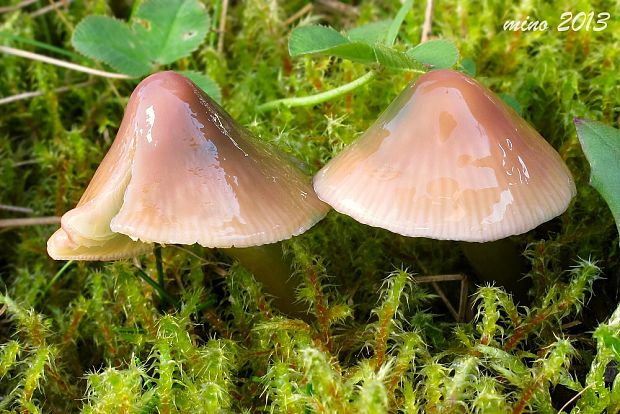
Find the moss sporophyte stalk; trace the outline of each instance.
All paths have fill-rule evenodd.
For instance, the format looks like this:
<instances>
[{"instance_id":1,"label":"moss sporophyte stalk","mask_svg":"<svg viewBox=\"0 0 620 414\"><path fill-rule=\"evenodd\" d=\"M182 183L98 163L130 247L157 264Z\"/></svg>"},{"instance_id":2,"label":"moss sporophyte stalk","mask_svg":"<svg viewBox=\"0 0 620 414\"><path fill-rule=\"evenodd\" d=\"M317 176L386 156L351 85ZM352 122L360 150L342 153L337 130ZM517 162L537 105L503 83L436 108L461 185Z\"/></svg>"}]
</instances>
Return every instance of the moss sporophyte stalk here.
<instances>
[{"instance_id":1,"label":"moss sporophyte stalk","mask_svg":"<svg viewBox=\"0 0 620 414\"><path fill-rule=\"evenodd\" d=\"M445 1L370 2L246 0L169 0L64 2L57 4L12 0L0 6L0 318L0 413L80 412L89 413L620 413L620 342L618 200L618 76L618 20L610 17L605 30L594 30L598 14L620 15L620 3L590 0L568 7L563 2ZM505 20L524 21L548 21L549 31L503 30ZM51 235L50 252L63 261L51 260L44 246ZM439 236L420 232L441 229ZM356 163L337 167L346 158Z\"/></svg>"}]
</instances>

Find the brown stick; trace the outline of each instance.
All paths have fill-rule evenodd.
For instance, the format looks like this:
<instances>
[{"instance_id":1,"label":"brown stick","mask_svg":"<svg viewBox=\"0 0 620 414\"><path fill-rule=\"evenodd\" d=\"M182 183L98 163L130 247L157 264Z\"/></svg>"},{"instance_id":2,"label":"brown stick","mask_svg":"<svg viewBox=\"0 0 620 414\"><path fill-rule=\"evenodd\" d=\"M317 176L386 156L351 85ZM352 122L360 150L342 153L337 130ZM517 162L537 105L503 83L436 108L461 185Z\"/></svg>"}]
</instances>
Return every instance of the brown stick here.
<instances>
[{"instance_id":1,"label":"brown stick","mask_svg":"<svg viewBox=\"0 0 620 414\"><path fill-rule=\"evenodd\" d=\"M467 276L463 274L447 274L445 275L415 276L413 279L416 283L431 283L436 292L457 322L463 322L466 316L467 306L468 280ZM454 308L445 294L437 282L444 282L446 281L460 281L461 285L458 311Z\"/></svg>"},{"instance_id":2,"label":"brown stick","mask_svg":"<svg viewBox=\"0 0 620 414\"><path fill-rule=\"evenodd\" d=\"M60 217L56 216L52 216L48 217L23 218L7 219L0 219L0 228L21 227L26 226L47 225L56 224L60 224Z\"/></svg>"},{"instance_id":3,"label":"brown stick","mask_svg":"<svg viewBox=\"0 0 620 414\"><path fill-rule=\"evenodd\" d=\"M448 298L441 288L437 283L438 282L431 282L432 285L436 292L442 300L447 308L457 322L459 319L459 315L450 302Z\"/></svg>"},{"instance_id":4,"label":"brown stick","mask_svg":"<svg viewBox=\"0 0 620 414\"><path fill-rule=\"evenodd\" d=\"M48 13L52 11L56 10L61 7L68 7L69 5L73 0L61 0L59 1L54 3L50 3L50 4L35 11L30 14L31 17L37 17Z\"/></svg>"},{"instance_id":5,"label":"brown stick","mask_svg":"<svg viewBox=\"0 0 620 414\"><path fill-rule=\"evenodd\" d=\"M434 5L434 0L427 0L425 14L425 18L422 29L421 39L420 43L426 42L431 34L432 28L432 21Z\"/></svg>"},{"instance_id":6,"label":"brown stick","mask_svg":"<svg viewBox=\"0 0 620 414\"><path fill-rule=\"evenodd\" d=\"M465 322L467 314L468 300L468 295L469 283L467 275L463 274L461 282L461 287L459 303L459 308L458 312L459 316L459 322Z\"/></svg>"},{"instance_id":7,"label":"brown stick","mask_svg":"<svg viewBox=\"0 0 620 414\"><path fill-rule=\"evenodd\" d=\"M316 2L318 6L320 6L332 12L338 13L342 15L351 16L355 17L359 15L359 10L354 6L349 5L342 2L338 0L317 0Z\"/></svg>"},{"instance_id":8,"label":"brown stick","mask_svg":"<svg viewBox=\"0 0 620 414\"><path fill-rule=\"evenodd\" d=\"M218 31L219 31L219 35L217 49L218 53L222 53L224 48L224 40L226 28L226 19L228 7L229 0L223 0Z\"/></svg>"},{"instance_id":9,"label":"brown stick","mask_svg":"<svg viewBox=\"0 0 620 414\"><path fill-rule=\"evenodd\" d=\"M10 6L0 7L0 13L5 13L15 11L28 6L29 5L34 3L39 0L25 0L13 6Z\"/></svg>"},{"instance_id":10,"label":"brown stick","mask_svg":"<svg viewBox=\"0 0 620 414\"><path fill-rule=\"evenodd\" d=\"M440 275L418 276L413 276L413 280L418 283L446 282L447 281L459 281L464 279L464 275L460 274L442 274Z\"/></svg>"},{"instance_id":11,"label":"brown stick","mask_svg":"<svg viewBox=\"0 0 620 414\"><path fill-rule=\"evenodd\" d=\"M309 3L285 20L284 25L288 25L287 26L291 24L306 14L313 10L313 4Z\"/></svg>"},{"instance_id":12,"label":"brown stick","mask_svg":"<svg viewBox=\"0 0 620 414\"><path fill-rule=\"evenodd\" d=\"M33 211L31 208L18 206L0 204L0 210L2 210L20 213L29 214L33 213Z\"/></svg>"},{"instance_id":13,"label":"brown stick","mask_svg":"<svg viewBox=\"0 0 620 414\"><path fill-rule=\"evenodd\" d=\"M21 100L28 99L44 95L45 92L41 91L33 91L31 92L25 92L15 95L0 98L0 105L6 104ZM74 88L78 88L88 86L94 82L89 81L85 81L87 82L78 83L57 88L51 92L57 93L61 93L69 91Z\"/></svg>"}]
</instances>

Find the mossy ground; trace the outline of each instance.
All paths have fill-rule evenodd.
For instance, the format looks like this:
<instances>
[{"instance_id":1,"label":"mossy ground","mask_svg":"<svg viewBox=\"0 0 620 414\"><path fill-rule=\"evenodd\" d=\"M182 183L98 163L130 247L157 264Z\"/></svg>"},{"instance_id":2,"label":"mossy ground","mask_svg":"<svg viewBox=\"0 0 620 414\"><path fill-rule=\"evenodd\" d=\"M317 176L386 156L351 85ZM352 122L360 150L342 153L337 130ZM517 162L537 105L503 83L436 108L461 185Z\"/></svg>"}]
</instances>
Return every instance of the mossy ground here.
<instances>
[{"instance_id":1,"label":"mossy ground","mask_svg":"<svg viewBox=\"0 0 620 414\"><path fill-rule=\"evenodd\" d=\"M140 278L133 262L72 264L55 278L64 263L52 261L46 254L46 241L55 226L39 226L0 230L0 411L39 412L356 412L555 412L578 394L564 409L580 413L619 412L620 380L615 376L620 351L614 345L620 330L620 315L591 334L617 308L620 265L617 230L605 202L588 184L589 169L571 123L574 116L590 118L618 127L620 112L618 73L620 66L620 5L614 1L550 1L450 0L435 4L433 34L454 40L464 57L476 62L477 78L499 93L511 94L519 101L525 118L558 150L575 176L578 193L565 215L513 240L523 254L531 286L529 307L518 307L502 289L494 287L472 288L474 321L458 325L428 287L413 283L412 274L473 273L456 243L406 238L365 226L333 212L308 233L284 244L304 282L299 292L313 316L310 323L287 319L274 310L251 275L216 251L168 246L163 252L167 291L180 303L177 308L160 300L156 292ZM222 86L224 108L257 135L305 161L314 172L362 132L413 77L405 73L383 71L375 80L345 97L318 106L257 113L256 105L278 98L306 95L337 87L363 74L368 69L353 63L325 58L290 59L287 49L287 34L300 20L286 20L307 4L302 1L249 0L230 3L223 52L216 52L218 36L214 31L191 57L177 62L172 68L206 71ZM110 81L6 55L0 55L0 96L35 90L44 95L0 107L0 203L31 207L37 216L60 215L74 206L114 137L135 81ZM0 30L72 51L69 38L75 25L88 14L113 14L125 19L131 7L122 1L73 2L68 9L34 18L23 12L0 14ZM606 31L512 33L501 30L505 20L530 16L545 19L555 28L563 11L608 12L613 16ZM399 1L361 1L344 13L319 4L301 20L326 23L339 29L394 16ZM426 2L417 1L405 21L399 43L418 43ZM88 80L92 84L57 95L55 88ZM139 258L147 274L155 275L155 258L148 256ZM0 36L1 43L30 48ZM221 2L207 2L210 10L219 9ZM456 300L452 284L443 287ZM0 211L4 218L17 214Z\"/></svg>"}]
</instances>

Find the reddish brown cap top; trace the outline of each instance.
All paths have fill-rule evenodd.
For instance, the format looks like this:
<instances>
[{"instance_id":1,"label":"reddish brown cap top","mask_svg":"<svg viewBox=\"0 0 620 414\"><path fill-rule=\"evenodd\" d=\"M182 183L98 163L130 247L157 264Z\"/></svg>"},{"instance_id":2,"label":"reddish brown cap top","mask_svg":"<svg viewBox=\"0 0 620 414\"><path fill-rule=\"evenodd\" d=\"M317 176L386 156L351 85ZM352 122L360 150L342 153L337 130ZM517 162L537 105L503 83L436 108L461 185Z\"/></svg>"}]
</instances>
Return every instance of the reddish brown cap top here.
<instances>
[{"instance_id":1,"label":"reddish brown cap top","mask_svg":"<svg viewBox=\"0 0 620 414\"><path fill-rule=\"evenodd\" d=\"M188 79L173 72L163 72L151 76L141 82L131 96L117 137L76 208L63 215L62 228L71 240L76 233L80 238L77 244L98 246L113 237L129 237L144 249L144 242L192 244L197 243L207 247L244 247L276 242L304 232L322 218L329 208L316 197L309 180L289 159L236 124L226 112ZM53 238L47 243L50 256L57 257Z\"/></svg>"},{"instance_id":2,"label":"reddish brown cap top","mask_svg":"<svg viewBox=\"0 0 620 414\"><path fill-rule=\"evenodd\" d=\"M443 239L485 242L525 232L564 212L575 193L573 178L557 152L525 121L492 92L464 74L450 70L436 70L423 75L403 92L362 136L327 164L314 178L314 187L319 197L337 210L371 226L381 227L403 235Z\"/></svg>"}]
</instances>

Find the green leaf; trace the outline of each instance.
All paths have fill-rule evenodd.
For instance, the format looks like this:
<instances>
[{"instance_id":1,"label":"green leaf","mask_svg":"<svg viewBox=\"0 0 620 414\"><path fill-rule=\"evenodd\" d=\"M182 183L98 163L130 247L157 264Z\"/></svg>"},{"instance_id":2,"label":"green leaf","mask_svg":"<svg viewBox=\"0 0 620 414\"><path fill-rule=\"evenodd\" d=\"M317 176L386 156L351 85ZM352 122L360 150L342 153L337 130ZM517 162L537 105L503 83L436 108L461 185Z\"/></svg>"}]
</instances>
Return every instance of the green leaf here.
<instances>
[{"instance_id":1,"label":"green leaf","mask_svg":"<svg viewBox=\"0 0 620 414\"><path fill-rule=\"evenodd\" d=\"M514 96L506 94L499 94L500 98L507 104L515 110L519 115L523 115L522 111L523 111L521 104L518 101Z\"/></svg>"},{"instance_id":2,"label":"green leaf","mask_svg":"<svg viewBox=\"0 0 620 414\"><path fill-rule=\"evenodd\" d=\"M388 68L402 70L408 70L423 71L424 67L417 61L406 54L382 45L376 45L374 49L377 62Z\"/></svg>"},{"instance_id":3,"label":"green leaf","mask_svg":"<svg viewBox=\"0 0 620 414\"><path fill-rule=\"evenodd\" d=\"M597 342L610 349L615 353L615 357L620 363L620 304L619 304L606 324L601 324L595 331L593 335Z\"/></svg>"},{"instance_id":4,"label":"green leaf","mask_svg":"<svg viewBox=\"0 0 620 414\"><path fill-rule=\"evenodd\" d=\"M393 20L384 20L366 24L352 29L347 33L347 37L353 42L360 42L372 45L379 43L383 43L386 39L386 33Z\"/></svg>"},{"instance_id":5,"label":"green leaf","mask_svg":"<svg viewBox=\"0 0 620 414\"><path fill-rule=\"evenodd\" d=\"M203 73L195 71L178 71L176 72L188 78L209 95L213 99L217 102L221 104L221 91L219 87L216 82L207 75Z\"/></svg>"},{"instance_id":6,"label":"green leaf","mask_svg":"<svg viewBox=\"0 0 620 414\"><path fill-rule=\"evenodd\" d=\"M117 71L131 76L138 77L149 73L151 66L147 55L140 41L136 40L134 33L122 22L107 16L88 16L80 22L73 33L72 42L74 48L84 55L93 59L103 61Z\"/></svg>"},{"instance_id":7,"label":"green leaf","mask_svg":"<svg viewBox=\"0 0 620 414\"><path fill-rule=\"evenodd\" d=\"M289 51L292 57L310 54L332 56L370 65L378 63L388 68L404 70L420 70L424 68L412 58L403 53L380 44L371 45L367 42L350 40L331 28L320 26L304 26L293 30L289 39ZM354 38L360 34L354 32Z\"/></svg>"},{"instance_id":8,"label":"green leaf","mask_svg":"<svg viewBox=\"0 0 620 414\"><path fill-rule=\"evenodd\" d=\"M138 10L135 16L136 21L132 19L133 27L137 35L142 39L152 61L161 64L169 64L192 53L202 42L205 37L209 27L209 18L204 6L200 2L193 0L150 0L144 2Z\"/></svg>"},{"instance_id":9,"label":"green leaf","mask_svg":"<svg viewBox=\"0 0 620 414\"><path fill-rule=\"evenodd\" d=\"M598 327L594 333L593 336L606 347L612 350L615 354L616 359L620 362L620 338L618 338L618 333L608 325L603 324Z\"/></svg>"},{"instance_id":10,"label":"green leaf","mask_svg":"<svg viewBox=\"0 0 620 414\"><path fill-rule=\"evenodd\" d=\"M79 23L73 34L72 43L76 50L88 57L102 61L118 71L134 77L140 77L152 71L156 65L169 64L192 53L203 41L209 26L209 17L203 5L197 0L146 0L140 6L129 24L106 16L88 16Z\"/></svg>"},{"instance_id":11,"label":"green leaf","mask_svg":"<svg viewBox=\"0 0 620 414\"><path fill-rule=\"evenodd\" d=\"M467 57L469 58L462 59L461 64L461 68L463 72L472 77L475 77L476 73L476 65L475 61L471 58Z\"/></svg>"},{"instance_id":12,"label":"green leaf","mask_svg":"<svg viewBox=\"0 0 620 414\"><path fill-rule=\"evenodd\" d=\"M437 69L450 68L455 65L458 59L458 50L452 42L446 39L440 39L436 40L432 40L422 43L407 51L406 54L423 64L429 65Z\"/></svg>"},{"instance_id":13,"label":"green leaf","mask_svg":"<svg viewBox=\"0 0 620 414\"><path fill-rule=\"evenodd\" d=\"M292 57L311 54L333 56L367 64L371 64L376 63L375 54L372 46L366 43L360 42L352 42L346 37L329 27L319 26L305 26L294 29L291 33L289 39L289 52Z\"/></svg>"},{"instance_id":14,"label":"green leaf","mask_svg":"<svg viewBox=\"0 0 620 414\"><path fill-rule=\"evenodd\" d=\"M574 122L581 145L585 155L591 167L591 172L590 183L602 196L605 200L610 208L616 223L619 233L620 231L620 130L608 126L599 122L576 118L575 117Z\"/></svg>"},{"instance_id":15,"label":"green leaf","mask_svg":"<svg viewBox=\"0 0 620 414\"><path fill-rule=\"evenodd\" d=\"M416 47L405 53L393 49L388 45L393 42L389 35L386 40L384 34L386 29L397 31L411 5L409 1L405 3L393 21L382 21L368 24L352 30L345 36L330 27L320 26L306 26L295 28L291 33L289 39L289 52L292 57L311 54L332 56L366 64L379 64L390 69L421 71L425 69L423 65L428 65L438 68L447 68L453 66L458 61L458 52L453 43L447 40L438 40L430 41ZM384 40L388 43L384 45L380 42Z\"/></svg>"},{"instance_id":16,"label":"green leaf","mask_svg":"<svg viewBox=\"0 0 620 414\"><path fill-rule=\"evenodd\" d=\"M321 54L325 54L366 64L373 64L377 62L376 60L374 48L366 43L356 42L355 43L351 42L351 43L342 44L329 49Z\"/></svg>"},{"instance_id":17,"label":"green leaf","mask_svg":"<svg viewBox=\"0 0 620 414\"><path fill-rule=\"evenodd\" d=\"M320 26L303 26L293 29L290 35L288 46L290 55L293 57L309 54L315 54L326 51L339 45L349 43L349 39L330 27Z\"/></svg>"},{"instance_id":18,"label":"green leaf","mask_svg":"<svg viewBox=\"0 0 620 414\"><path fill-rule=\"evenodd\" d=\"M402 5L397 14L390 24L387 35L386 43L389 47L393 45L398 35L401 26L407 14L413 5L413 0L405 0Z\"/></svg>"}]
</instances>

